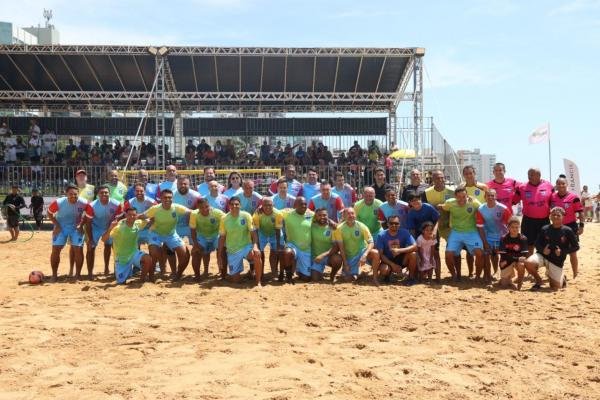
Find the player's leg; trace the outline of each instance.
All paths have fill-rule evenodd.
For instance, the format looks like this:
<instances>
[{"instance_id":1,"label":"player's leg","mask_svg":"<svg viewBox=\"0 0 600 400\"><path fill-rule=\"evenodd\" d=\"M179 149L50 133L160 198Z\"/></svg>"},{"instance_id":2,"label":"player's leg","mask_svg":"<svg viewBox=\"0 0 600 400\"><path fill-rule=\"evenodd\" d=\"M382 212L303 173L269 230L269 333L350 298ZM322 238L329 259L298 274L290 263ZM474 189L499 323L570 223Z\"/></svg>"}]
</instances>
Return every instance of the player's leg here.
<instances>
[{"instance_id":1,"label":"player's leg","mask_svg":"<svg viewBox=\"0 0 600 400\"><path fill-rule=\"evenodd\" d=\"M52 271L52 276L51 281L54 282L57 280L58 276L58 269L60 262L60 254L64 246L65 245L53 245L51 254L50 258L50 262Z\"/></svg>"},{"instance_id":2,"label":"player's leg","mask_svg":"<svg viewBox=\"0 0 600 400\"><path fill-rule=\"evenodd\" d=\"M105 243L104 244L103 254L104 264L104 275L106 276L110 274L109 267L111 252L112 247L112 243L113 242L109 241Z\"/></svg>"}]
</instances>

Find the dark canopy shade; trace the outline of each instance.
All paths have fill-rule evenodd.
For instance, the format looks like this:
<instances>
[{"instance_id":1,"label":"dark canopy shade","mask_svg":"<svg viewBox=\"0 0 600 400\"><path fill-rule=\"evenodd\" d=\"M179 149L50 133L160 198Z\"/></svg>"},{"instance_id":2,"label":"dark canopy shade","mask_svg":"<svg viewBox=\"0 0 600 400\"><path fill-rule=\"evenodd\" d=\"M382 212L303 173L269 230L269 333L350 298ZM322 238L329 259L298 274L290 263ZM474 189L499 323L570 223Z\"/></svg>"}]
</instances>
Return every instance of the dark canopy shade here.
<instances>
[{"instance_id":1,"label":"dark canopy shade","mask_svg":"<svg viewBox=\"0 0 600 400\"><path fill-rule=\"evenodd\" d=\"M404 89L411 73L414 57L422 55L424 51L419 48L245 48L177 47L164 48L164 58L154 55L158 49L139 46L45 46L1 45L0 50L0 109L17 109L137 111L143 110L148 100L160 60L165 60L165 100L168 111L233 111L240 112L347 111L391 111L403 99Z\"/></svg>"},{"instance_id":2,"label":"dark canopy shade","mask_svg":"<svg viewBox=\"0 0 600 400\"><path fill-rule=\"evenodd\" d=\"M366 136L386 135L387 129L387 118L188 118L183 120L183 135L189 137L236 136ZM45 117L36 119L42 131L49 128L59 135L102 136L134 136L140 124L140 118L125 118L107 117L103 118L83 117ZM28 131L31 118L25 117L0 118L0 122L6 122L15 134L22 134ZM143 136L155 136L155 118L148 118L143 121L141 132ZM165 136L173 136L173 122L172 118L165 118Z\"/></svg>"}]
</instances>

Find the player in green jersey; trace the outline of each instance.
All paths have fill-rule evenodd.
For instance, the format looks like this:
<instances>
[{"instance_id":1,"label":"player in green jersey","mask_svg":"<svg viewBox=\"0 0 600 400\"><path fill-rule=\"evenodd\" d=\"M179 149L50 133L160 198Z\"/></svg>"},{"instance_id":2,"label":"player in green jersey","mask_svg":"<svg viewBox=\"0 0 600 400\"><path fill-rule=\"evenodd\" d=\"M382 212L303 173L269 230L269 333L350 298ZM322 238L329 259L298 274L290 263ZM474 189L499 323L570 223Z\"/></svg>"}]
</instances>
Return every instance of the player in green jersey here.
<instances>
[{"instance_id":1,"label":"player in green jersey","mask_svg":"<svg viewBox=\"0 0 600 400\"><path fill-rule=\"evenodd\" d=\"M112 245L115 255L115 275L117 284L124 284L134 273L136 269L141 269L140 281L144 282L147 276L150 281L154 281L154 267L151 256L139 250L138 245L139 234L144 229L148 222L147 220L137 220L138 215L135 208L131 207L126 210L126 216L124 220L113 220L108 230L103 234L101 239L106 243L112 238Z\"/></svg>"},{"instance_id":2,"label":"player in green jersey","mask_svg":"<svg viewBox=\"0 0 600 400\"><path fill-rule=\"evenodd\" d=\"M319 281L323 279L323 274L324 270L327 265L331 266L331 272L330 279L332 283L343 262L337 245L333 239L333 233L335 230L329 224L327 209L323 208L318 208L315 212L311 227L311 255L312 259L311 272L311 277L313 281Z\"/></svg>"},{"instance_id":3,"label":"player in green jersey","mask_svg":"<svg viewBox=\"0 0 600 400\"><path fill-rule=\"evenodd\" d=\"M218 251L220 255L219 260L219 267L223 278L232 282L240 282L243 269L243 260L246 259L254 264L255 276L256 282L258 287L262 286L261 278L262 278L263 267L260 252L258 245L258 237L252 222L252 217L249 213L242 211L239 197L233 196L229 201L229 206L230 212L223 217L220 222ZM226 254L229 271L226 270L226 265L221 261L225 256L225 251Z\"/></svg>"}]
</instances>

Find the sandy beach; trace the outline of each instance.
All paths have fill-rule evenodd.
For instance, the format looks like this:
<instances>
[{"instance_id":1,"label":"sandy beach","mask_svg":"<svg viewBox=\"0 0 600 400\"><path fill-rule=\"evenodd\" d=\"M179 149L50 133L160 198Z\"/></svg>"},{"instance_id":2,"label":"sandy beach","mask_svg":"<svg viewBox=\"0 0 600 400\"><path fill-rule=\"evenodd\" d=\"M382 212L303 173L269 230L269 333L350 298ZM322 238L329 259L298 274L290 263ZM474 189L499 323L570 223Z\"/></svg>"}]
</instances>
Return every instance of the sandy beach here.
<instances>
[{"instance_id":1,"label":"sandy beach","mask_svg":"<svg viewBox=\"0 0 600 400\"><path fill-rule=\"evenodd\" d=\"M31 242L0 243L0 399L236 399L385 398L472 399L494 398L533 399L597 399L600 395L600 261L600 224L588 224L582 242L579 278L570 280L567 290L537 293L490 289L467 282L456 285L446 278L443 285L389 286L375 287L369 284L267 284L261 291L246 284L235 288L215 279L216 266L212 266L211 279L197 285L188 277L181 282L160 281L155 284L116 286L113 279L99 276L93 281L78 281L62 278L59 283L34 286L27 283L28 272L36 268L49 275L50 232L36 233ZM58 272L64 276L68 270L66 249ZM97 250L96 273L101 272L101 249ZM8 232L1 233L0 240L8 239Z\"/></svg>"}]
</instances>

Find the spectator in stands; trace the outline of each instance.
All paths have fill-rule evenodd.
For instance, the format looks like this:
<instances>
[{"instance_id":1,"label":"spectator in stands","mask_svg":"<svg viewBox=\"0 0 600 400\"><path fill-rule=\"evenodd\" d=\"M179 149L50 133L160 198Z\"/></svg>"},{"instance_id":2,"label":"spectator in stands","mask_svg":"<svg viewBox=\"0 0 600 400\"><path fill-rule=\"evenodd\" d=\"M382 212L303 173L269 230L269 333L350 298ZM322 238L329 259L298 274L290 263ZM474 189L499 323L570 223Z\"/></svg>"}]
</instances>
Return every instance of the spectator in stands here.
<instances>
[{"instance_id":1,"label":"spectator in stands","mask_svg":"<svg viewBox=\"0 0 600 400\"><path fill-rule=\"evenodd\" d=\"M42 137L43 146L42 153L48 160L53 161L55 160L56 155L57 141L57 137L53 130L46 129Z\"/></svg>"},{"instance_id":2,"label":"spectator in stands","mask_svg":"<svg viewBox=\"0 0 600 400\"><path fill-rule=\"evenodd\" d=\"M81 138L79 146L77 150L78 156L78 160L83 163L85 163L88 161L90 153L90 145L86 143L85 139Z\"/></svg>"},{"instance_id":3,"label":"spectator in stands","mask_svg":"<svg viewBox=\"0 0 600 400\"><path fill-rule=\"evenodd\" d=\"M359 141L354 141L354 145L349 148L349 154L353 155L357 155L358 157L362 156L362 149L358 142Z\"/></svg>"},{"instance_id":4,"label":"spectator in stands","mask_svg":"<svg viewBox=\"0 0 600 400\"><path fill-rule=\"evenodd\" d=\"M295 157L298 164L303 165L307 164L306 153L301 144L298 148L298 149L295 154Z\"/></svg>"},{"instance_id":5,"label":"spectator in stands","mask_svg":"<svg viewBox=\"0 0 600 400\"><path fill-rule=\"evenodd\" d=\"M265 165L268 165L270 160L271 148L267 141L263 141L263 143L260 148L260 158L261 162Z\"/></svg>"},{"instance_id":6,"label":"spectator in stands","mask_svg":"<svg viewBox=\"0 0 600 400\"><path fill-rule=\"evenodd\" d=\"M221 162L224 160L225 156L225 151L223 146L220 140L215 141L214 150L216 156L216 160L217 162Z\"/></svg>"},{"instance_id":7,"label":"spectator in stands","mask_svg":"<svg viewBox=\"0 0 600 400\"><path fill-rule=\"evenodd\" d=\"M327 146L324 146L324 150L322 159L322 163L325 165L333 165L334 163L334 159L333 154L329 150ZM319 160L320 162L321 165L321 160Z\"/></svg>"},{"instance_id":8,"label":"spectator in stands","mask_svg":"<svg viewBox=\"0 0 600 400\"><path fill-rule=\"evenodd\" d=\"M368 157L369 161L373 161L371 160L378 161L381 157L382 155L376 143L376 141L371 141L371 143L368 149Z\"/></svg>"},{"instance_id":9,"label":"spectator in stands","mask_svg":"<svg viewBox=\"0 0 600 400\"><path fill-rule=\"evenodd\" d=\"M227 161L228 162L234 161L236 156L235 152L235 148L233 144L231 139L227 139L226 141L225 148L225 153Z\"/></svg>"},{"instance_id":10,"label":"spectator in stands","mask_svg":"<svg viewBox=\"0 0 600 400\"><path fill-rule=\"evenodd\" d=\"M9 131L12 135L12 132L10 128L8 126L6 122L3 122L0 126L0 138L3 138Z\"/></svg>"},{"instance_id":11,"label":"spectator in stands","mask_svg":"<svg viewBox=\"0 0 600 400\"><path fill-rule=\"evenodd\" d=\"M345 152L341 152L336 161L337 166L342 166L348 164L349 160L346 156Z\"/></svg>"},{"instance_id":12,"label":"spectator in stands","mask_svg":"<svg viewBox=\"0 0 600 400\"><path fill-rule=\"evenodd\" d=\"M17 136L16 141L16 145L15 147L17 162L21 163L25 160L27 151L27 147L23 142L22 138Z\"/></svg>"},{"instance_id":13,"label":"spectator in stands","mask_svg":"<svg viewBox=\"0 0 600 400\"><path fill-rule=\"evenodd\" d=\"M390 182L391 173L393 169L393 159L390 157L388 152L384 152L384 166L386 174L386 182Z\"/></svg>"},{"instance_id":14,"label":"spectator in stands","mask_svg":"<svg viewBox=\"0 0 600 400\"><path fill-rule=\"evenodd\" d=\"M198 144L197 149L198 159L201 159L206 151L210 150L210 145L207 144L205 139L201 139L200 143Z\"/></svg>"},{"instance_id":15,"label":"spectator in stands","mask_svg":"<svg viewBox=\"0 0 600 400\"><path fill-rule=\"evenodd\" d=\"M41 131L38 125L37 120L38 119L32 118L30 121L30 126L28 132L28 133L30 137L35 135L35 136L39 138L41 134Z\"/></svg>"},{"instance_id":16,"label":"spectator in stands","mask_svg":"<svg viewBox=\"0 0 600 400\"><path fill-rule=\"evenodd\" d=\"M29 160L34 164L39 164L41 156L41 147L42 143L41 138L39 132L39 126L37 130L33 130L29 139L28 146Z\"/></svg>"},{"instance_id":17,"label":"spectator in stands","mask_svg":"<svg viewBox=\"0 0 600 400\"><path fill-rule=\"evenodd\" d=\"M187 144L185 148L185 160L187 165L193 165L196 158L196 146L194 145L192 139L188 140Z\"/></svg>"}]
</instances>

